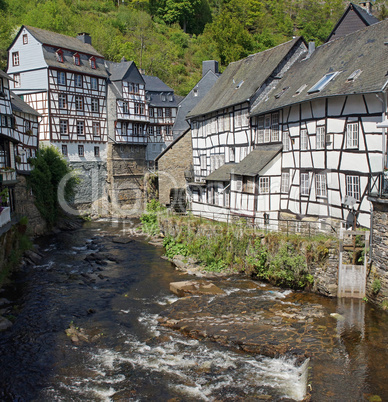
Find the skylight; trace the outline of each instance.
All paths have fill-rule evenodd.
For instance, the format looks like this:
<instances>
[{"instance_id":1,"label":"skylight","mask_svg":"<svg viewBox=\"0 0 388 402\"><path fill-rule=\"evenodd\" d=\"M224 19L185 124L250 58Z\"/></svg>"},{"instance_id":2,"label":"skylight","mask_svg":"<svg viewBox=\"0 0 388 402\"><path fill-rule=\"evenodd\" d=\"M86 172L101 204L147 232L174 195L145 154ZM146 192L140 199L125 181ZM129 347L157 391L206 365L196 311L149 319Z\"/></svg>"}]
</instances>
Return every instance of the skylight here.
<instances>
[{"instance_id":1,"label":"skylight","mask_svg":"<svg viewBox=\"0 0 388 402\"><path fill-rule=\"evenodd\" d=\"M296 96L300 94L307 86L307 84L304 84L299 88L298 89L293 96Z\"/></svg>"},{"instance_id":2,"label":"skylight","mask_svg":"<svg viewBox=\"0 0 388 402\"><path fill-rule=\"evenodd\" d=\"M347 79L347 81L354 81L362 72L362 70L358 69L354 71Z\"/></svg>"},{"instance_id":3,"label":"skylight","mask_svg":"<svg viewBox=\"0 0 388 402\"><path fill-rule=\"evenodd\" d=\"M311 88L306 92L309 94L321 91L338 73L339 75L339 72L334 72L326 74L323 78L322 78Z\"/></svg>"}]
</instances>

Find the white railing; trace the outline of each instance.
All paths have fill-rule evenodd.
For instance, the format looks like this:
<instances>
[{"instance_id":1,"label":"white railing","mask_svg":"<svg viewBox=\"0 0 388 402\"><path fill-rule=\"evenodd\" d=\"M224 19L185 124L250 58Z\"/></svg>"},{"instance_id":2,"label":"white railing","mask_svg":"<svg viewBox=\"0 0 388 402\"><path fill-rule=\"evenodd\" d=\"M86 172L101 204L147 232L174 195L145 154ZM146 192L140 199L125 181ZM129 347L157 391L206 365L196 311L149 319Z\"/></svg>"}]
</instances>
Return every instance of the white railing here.
<instances>
[{"instance_id":1,"label":"white railing","mask_svg":"<svg viewBox=\"0 0 388 402\"><path fill-rule=\"evenodd\" d=\"M16 171L2 170L0 168L0 175L2 175L2 179L3 183L9 181L16 181Z\"/></svg>"},{"instance_id":2,"label":"white railing","mask_svg":"<svg viewBox=\"0 0 388 402\"><path fill-rule=\"evenodd\" d=\"M11 221L11 218L10 207L5 207L0 214L0 228L4 226Z\"/></svg>"}]
</instances>

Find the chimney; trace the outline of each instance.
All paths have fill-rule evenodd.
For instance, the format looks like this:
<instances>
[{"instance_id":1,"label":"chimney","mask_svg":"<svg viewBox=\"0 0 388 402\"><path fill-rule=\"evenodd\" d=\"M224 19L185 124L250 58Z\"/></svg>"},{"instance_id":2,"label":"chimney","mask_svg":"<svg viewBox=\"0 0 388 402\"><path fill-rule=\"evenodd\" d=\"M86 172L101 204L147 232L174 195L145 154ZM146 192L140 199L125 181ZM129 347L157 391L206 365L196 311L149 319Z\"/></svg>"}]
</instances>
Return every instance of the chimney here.
<instances>
[{"instance_id":1,"label":"chimney","mask_svg":"<svg viewBox=\"0 0 388 402\"><path fill-rule=\"evenodd\" d=\"M88 33L82 32L77 34L77 37L81 42L92 45L91 37Z\"/></svg>"},{"instance_id":2,"label":"chimney","mask_svg":"<svg viewBox=\"0 0 388 402\"><path fill-rule=\"evenodd\" d=\"M202 78L209 70L216 74L218 74L218 61L212 60L202 61Z\"/></svg>"},{"instance_id":3,"label":"chimney","mask_svg":"<svg viewBox=\"0 0 388 402\"><path fill-rule=\"evenodd\" d=\"M359 3L360 7L362 7L368 14L372 14L372 5L371 1L364 1Z\"/></svg>"},{"instance_id":4,"label":"chimney","mask_svg":"<svg viewBox=\"0 0 388 402\"><path fill-rule=\"evenodd\" d=\"M309 57L314 53L315 49L315 42L313 41L311 42L309 42L308 45L308 57Z\"/></svg>"}]
</instances>

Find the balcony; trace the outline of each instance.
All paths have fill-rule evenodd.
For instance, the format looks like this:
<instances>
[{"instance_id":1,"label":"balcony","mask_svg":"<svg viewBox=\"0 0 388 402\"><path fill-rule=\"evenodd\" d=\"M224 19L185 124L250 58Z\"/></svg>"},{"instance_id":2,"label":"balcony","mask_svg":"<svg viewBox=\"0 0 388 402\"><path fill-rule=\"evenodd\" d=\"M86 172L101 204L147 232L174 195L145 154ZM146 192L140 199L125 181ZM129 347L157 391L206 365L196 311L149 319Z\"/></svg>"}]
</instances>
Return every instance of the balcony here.
<instances>
[{"instance_id":1,"label":"balcony","mask_svg":"<svg viewBox=\"0 0 388 402\"><path fill-rule=\"evenodd\" d=\"M9 168L0 168L0 184L6 185L9 184L13 184L17 182L15 169Z\"/></svg>"},{"instance_id":2,"label":"balcony","mask_svg":"<svg viewBox=\"0 0 388 402\"><path fill-rule=\"evenodd\" d=\"M369 178L368 191L368 196L370 197L387 198L388 200L388 170L385 170L387 171L376 173L372 173Z\"/></svg>"}]
</instances>

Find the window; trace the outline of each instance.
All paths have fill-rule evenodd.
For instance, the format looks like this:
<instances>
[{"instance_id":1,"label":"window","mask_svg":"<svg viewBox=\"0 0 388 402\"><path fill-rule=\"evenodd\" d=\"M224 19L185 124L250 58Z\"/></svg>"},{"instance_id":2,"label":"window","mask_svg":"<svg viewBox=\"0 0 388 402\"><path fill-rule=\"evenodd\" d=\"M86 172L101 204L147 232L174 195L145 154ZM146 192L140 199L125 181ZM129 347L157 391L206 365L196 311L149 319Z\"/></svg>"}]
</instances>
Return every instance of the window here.
<instances>
[{"instance_id":1,"label":"window","mask_svg":"<svg viewBox=\"0 0 388 402\"><path fill-rule=\"evenodd\" d=\"M152 136L154 133L154 126L149 126L148 129L148 135Z\"/></svg>"},{"instance_id":2,"label":"window","mask_svg":"<svg viewBox=\"0 0 388 402\"><path fill-rule=\"evenodd\" d=\"M14 88L19 88L21 86L20 75L21 74L15 74L13 75L14 83Z\"/></svg>"},{"instance_id":3,"label":"window","mask_svg":"<svg viewBox=\"0 0 388 402\"><path fill-rule=\"evenodd\" d=\"M63 52L60 48L58 51L57 49L56 55L57 61L61 63L65 62L64 61L63 54Z\"/></svg>"},{"instance_id":4,"label":"window","mask_svg":"<svg viewBox=\"0 0 388 402\"><path fill-rule=\"evenodd\" d=\"M76 95L75 98L75 104L76 110L81 111L83 110L83 97L81 96Z\"/></svg>"},{"instance_id":5,"label":"window","mask_svg":"<svg viewBox=\"0 0 388 402\"><path fill-rule=\"evenodd\" d=\"M171 109L170 108L166 108L165 111L165 116L169 118L171 117Z\"/></svg>"},{"instance_id":6,"label":"window","mask_svg":"<svg viewBox=\"0 0 388 402\"><path fill-rule=\"evenodd\" d=\"M308 196L309 194L309 173L301 173L300 177L301 179L300 190L300 194L303 196Z\"/></svg>"},{"instance_id":7,"label":"window","mask_svg":"<svg viewBox=\"0 0 388 402\"><path fill-rule=\"evenodd\" d=\"M84 155L84 145L78 145L78 155L81 157L85 156Z\"/></svg>"},{"instance_id":8,"label":"window","mask_svg":"<svg viewBox=\"0 0 388 402\"><path fill-rule=\"evenodd\" d=\"M161 135L161 126L156 126L156 135L159 136Z\"/></svg>"},{"instance_id":9,"label":"window","mask_svg":"<svg viewBox=\"0 0 388 402\"><path fill-rule=\"evenodd\" d=\"M28 35L27 34L23 34L23 45L29 44L28 43Z\"/></svg>"},{"instance_id":10,"label":"window","mask_svg":"<svg viewBox=\"0 0 388 402\"><path fill-rule=\"evenodd\" d=\"M62 145L62 155L64 156L68 156L68 150L67 145Z\"/></svg>"},{"instance_id":11,"label":"window","mask_svg":"<svg viewBox=\"0 0 388 402\"><path fill-rule=\"evenodd\" d=\"M150 117L154 117L154 108L149 108L149 115Z\"/></svg>"},{"instance_id":12,"label":"window","mask_svg":"<svg viewBox=\"0 0 388 402\"><path fill-rule=\"evenodd\" d=\"M260 177L259 180L259 194L268 194L269 192L269 177Z\"/></svg>"},{"instance_id":13,"label":"window","mask_svg":"<svg viewBox=\"0 0 388 402\"><path fill-rule=\"evenodd\" d=\"M307 130L305 129L301 129L300 134L300 150L308 150L308 139Z\"/></svg>"},{"instance_id":14,"label":"window","mask_svg":"<svg viewBox=\"0 0 388 402\"><path fill-rule=\"evenodd\" d=\"M61 71L59 71L58 74L58 84L61 85L66 85L66 76L65 72Z\"/></svg>"},{"instance_id":15,"label":"window","mask_svg":"<svg viewBox=\"0 0 388 402\"><path fill-rule=\"evenodd\" d=\"M242 176L235 176L235 187L236 191L241 192L242 190Z\"/></svg>"},{"instance_id":16,"label":"window","mask_svg":"<svg viewBox=\"0 0 388 402\"><path fill-rule=\"evenodd\" d=\"M322 78L311 88L306 92L309 94L321 91L337 74L340 74L337 72L333 72L328 74L327 74Z\"/></svg>"},{"instance_id":17,"label":"window","mask_svg":"<svg viewBox=\"0 0 388 402\"><path fill-rule=\"evenodd\" d=\"M134 113L138 115L143 115L144 113L144 104L140 103L135 103L134 108Z\"/></svg>"},{"instance_id":18,"label":"window","mask_svg":"<svg viewBox=\"0 0 388 402\"><path fill-rule=\"evenodd\" d=\"M287 193L289 192L290 184L290 173L288 172L282 172L281 183L281 192L283 193Z\"/></svg>"},{"instance_id":19,"label":"window","mask_svg":"<svg viewBox=\"0 0 388 402\"><path fill-rule=\"evenodd\" d=\"M354 71L347 79L348 82L353 81L362 73L362 70L358 69Z\"/></svg>"},{"instance_id":20,"label":"window","mask_svg":"<svg viewBox=\"0 0 388 402\"><path fill-rule=\"evenodd\" d=\"M67 106L67 95L63 94L59 94L58 97L59 108L61 109L65 109Z\"/></svg>"},{"instance_id":21,"label":"window","mask_svg":"<svg viewBox=\"0 0 388 402\"><path fill-rule=\"evenodd\" d=\"M96 59L93 57L92 56L89 60L90 64L90 66L92 69L96 69Z\"/></svg>"},{"instance_id":22,"label":"window","mask_svg":"<svg viewBox=\"0 0 388 402\"><path fill-rule=\"evenodd\" d=\"M77 129L77 135L80 136L84 136L84 121L77 121L76 125Z\"/></svg>"},{"instance_id":23,"label":"window","mask_svg":"<svg viewBox=\"0 0 388 402\"><path fill-rule=\"evenodd\" d=\"M346 127L346 147L349 148L358 148L358 123L348 123Z\"/></svg>"},{"instance_id":24,"label":"window","mask_svg":"<svg viewBox=\"0 0 388 402\"><path fill-rule=\"evenodd\" d=\"M271 125L271 115L266 115L264 119L264 142L268 142L270 141Z\"/></svg>"},{"instance_id":25,"label":"window","mask_svg":"<svg viewBox=\"0 0 388 402\"><path fill-rule=\"evenodd\" d=\"M318 128L317 126L316 141L316 149L324 149L325 147L325 141L326 137L325 132L325 126L319 126Z\"/></svg>"},{"instance_id":26,"label":"window","mask_svg":"<svg viewBox=\"0 0 388 402\"><path fill-rule=\"evenodd\" d=\"M19 52L13 52L12 55L12 60L13 66L19 66L20 59L19 58Z\"/></svg>"},{"instance_id":27,"label":"window","mask_svg":"<svg viewBox=\"0 0 388 402\"><path fill-rule=\"evenodd\" d=\"M122 113L125 114L129 114L129 103L124 101L122 104Z\"/></svg>"},{"instance_id":28,"label":"window","mask_svg":"<svg viewBox=\"0 0 388 402\"><path fill-rule=\"evenodd\" d=\"M121 125L121 134L126 136L128 131L128 123L126 122L122 122Z\"/></svg>"},{"instance_id":29,"label":"window","mask_svg":"<svg viewBox=\"0 0 388 402\"><path fill-rule=\"evenodd\" d=\"M73 56L74 64L78 66L80 66L80 55L77 53L76 52Z\"/></svg>"},{"instance_id":30,"label":"window","mask_svg":"<svg viewBox=\"0 0 388 402\"><path fill-rule=\"evenodd\" d=\"M243 177L243 192L245 192L253 194L254 192L255 187L255 183L254 178L250 177Z\"/></svg>"},{"instance_id":31,"label":"window","mask_svg":"<svg viewBox=\"0 0 388 402\"><path fill-rule=\"evenodd\" d=\"M346 193L347 195L352 197L359 201L360 199L360 191L359 176L346 176Z\"/></svg>"},{"instance_id":32,"label":"window","mask_svg":"<svg viewBox=\"0 0 388 402\"><path fill-rule=\"evenodd\" d=\"M283 134L283 151L289 151L290 149L290 138L289 133L288 131L284 131Z\"/></svg>"},{"instance_id":33,"label":"window","mask_svg":"<svg viewBox=\"0 0 388 402\"><path fill-rule=\"evenodd\" d=\"M263 143L264 141L264 117L259 117L258 122L257 139L257 143Z\"/></svg>"},{"instance_id":34,"label":"window","mask_svg":"<svg viewBox=\"0 0 388 402\"><path fill-rule=\"evenodd\" d=\"M31 122L27 120L26 120L24 124L25 130L26 132L30 130L31 130Z\"/></svg>"},{"instance_id":35,"label":"window","mask_svg":"<svg viewBox=\"0 0 388 402\"><path fill-rule=\"evenodd\" d=\"M139 84L133 84L133 92L137 94L139 93Z\"/></svg>"},{"instance_id":36,"label":"window","mask_svg":"<svg viewBox=\"0 0 388 402\"><path fill-rule=\"evenodd\" d=\"M163 109L162 108L158 108L157 111L157 116L159 117L163 117Z\"/></svg>"},{"instance_id":37,"label":"window","mask_svg":"<svg viewBox=\"0 0 388 402\"><path fill-rule=\"evenodd\" d=\"M82 88L83 84L82 75L77 74L76 73L74 78L75 80L75 87Z\"/></svg>"},{"instance_id":38,"label":"window","mask_svg":"<svg viewBox=\"0 0 388 402\"><path fill-rule=\"evenodd\" d=\"M235 162L235 149L234 147L230 147L229 150L229 162Z\"/></svg>"},{"instance_id":39,"label":"window","mask_svg":"<svg viewBox=\"0 0 388 402\"><path fill-rule=\"evenodd\" d=\"M327 197L327 181L326 174L324 173L320 173L316 174L316 196L319 197Z\"/></svg>"},{"instance_id":40,"label":"window","mask_svg":"<svg viewBox=\"0 0 388 402\"><path fill-rule=\"evenodd\" d=\"M100 135L100 123L98 122L93 122L92 125L93 136L95 137L99 137Z\"/></svg>"},{"instance_id":41,"label":"window","mask_svg":"<svg viewBox=\"0 0 388 402\"><path fill-rule=\"evenodd\" d=\"M91 111L93 112L97 112L95 113L99 112L99 99L97 98L91 98Z\"/></svg>"},{"instance_id":42,"label":"window","mask_svg":"<svg viewBox=\"0 0 388 402\"><path fill-rule=\"evenodd\" d=\"M68 135L68 121L66 120L60 120L60 134L62 135L66 135L64 136Z\"/></svg>"},{"instance_id":43,"label":"window","mask_svg":"<svg viewBox=\"0 0 388 402\"><path fill-rule=\"evenodd\" d=\"M91 77L91 89L94 90L98 90L98 79L95 77Z\"/></svg>"},{"instance_id":44,"label":"window","mask_svg":"<svg viewBox=\"0 0 388 402\"><path fill-rule=\"evenodd\" d=\"M277 113L273 113L271 118L272 122L271 120L272 127L271 125L271 141L274 142L278 142L279 140L279 114Z\"/></svg>"},{"instance_id":45,"label":"window","mask_svg":"<svg viewBox=\"0 0 388 402\"><path fill-rule=\"evenodd\" d=\"M94 149L94 155L95 157L99 157L100 155L100 148L97 146L95 146Z\"/></svg>"}]
</instances>

